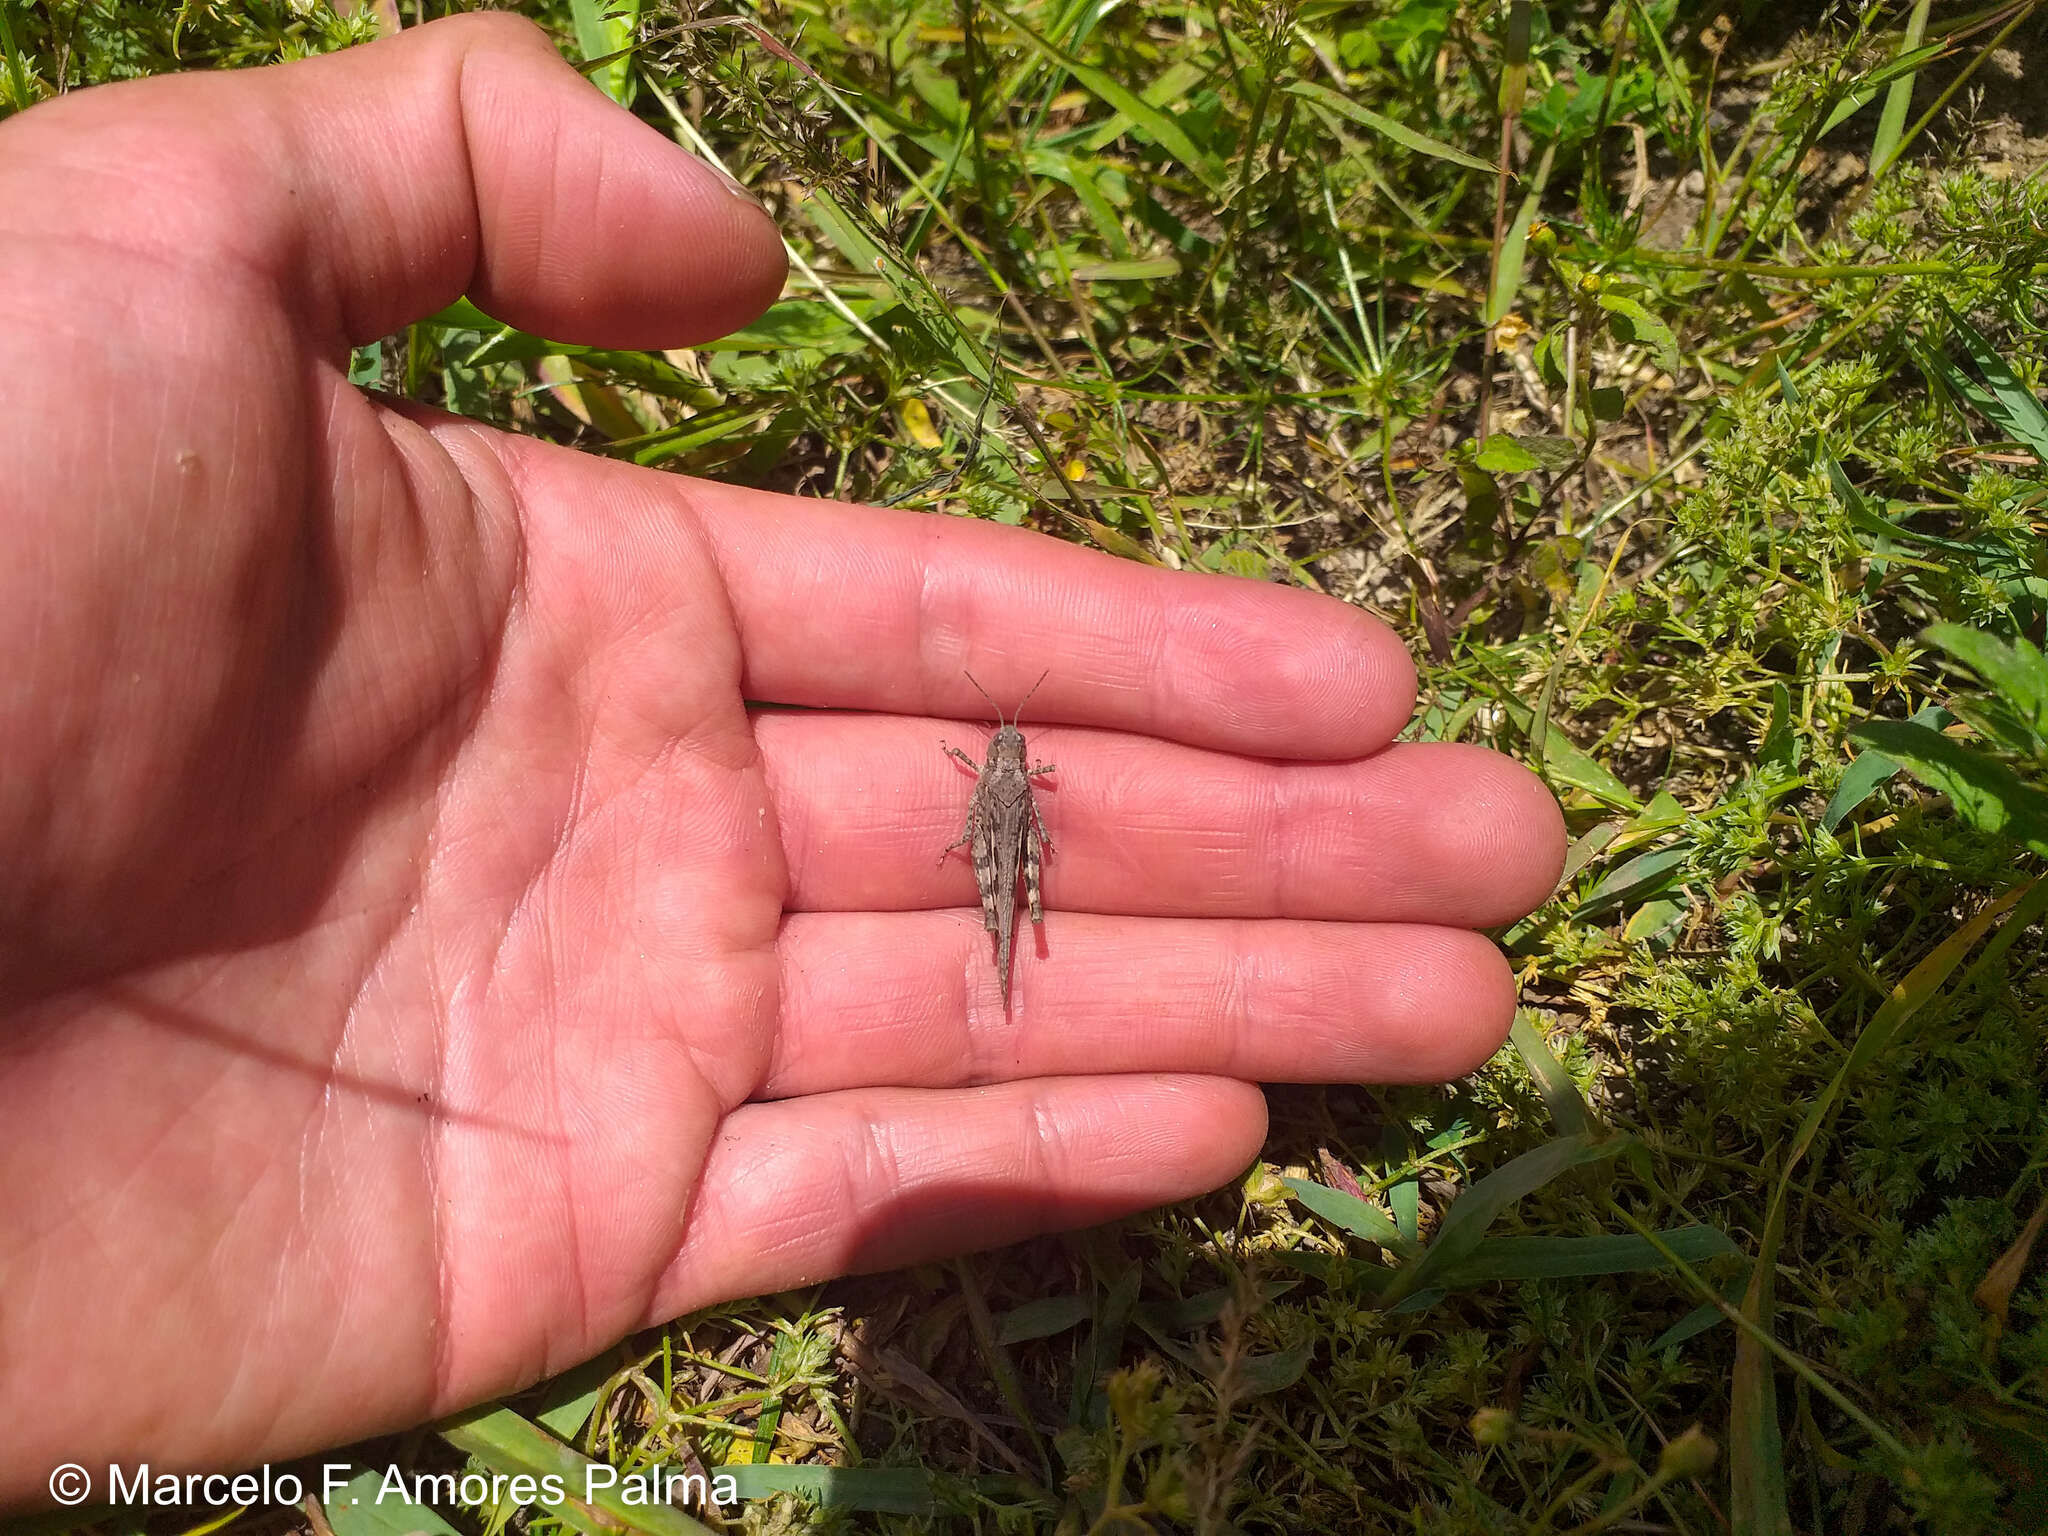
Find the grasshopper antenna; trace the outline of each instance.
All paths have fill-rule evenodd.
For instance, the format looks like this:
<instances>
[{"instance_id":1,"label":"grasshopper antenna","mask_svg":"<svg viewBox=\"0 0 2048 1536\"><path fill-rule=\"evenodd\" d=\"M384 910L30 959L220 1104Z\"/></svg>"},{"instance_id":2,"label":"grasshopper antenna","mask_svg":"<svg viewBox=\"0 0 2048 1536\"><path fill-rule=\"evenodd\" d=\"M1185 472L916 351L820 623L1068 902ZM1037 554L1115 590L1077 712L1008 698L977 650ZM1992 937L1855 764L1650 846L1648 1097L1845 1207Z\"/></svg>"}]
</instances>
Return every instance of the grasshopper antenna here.
<instances>
[{"instance_id":1,"label":"grasshopper antenna","mask_svg":"<svg viewBox=\"0 0 2048 1536\"><path fill-rule=\"evenodd\" d=\"M963 668L963 674L990 705L997 716L999 727L1004 723L1002 713L992 696L979 683L972 674Z\"/></svg>"},{"instance_id":2,"label":"grasshopper antenna","mask_svg":"<svg viewBox=\"0 0 2048 1536\"><path fill-rule=\"evenodd\" d=\"M1011 722L1014 726L1020 718L1022 709L1049 675L1050 668L1048 667L1020 702L1012 716Z\"/></svg>"}]
</instances>

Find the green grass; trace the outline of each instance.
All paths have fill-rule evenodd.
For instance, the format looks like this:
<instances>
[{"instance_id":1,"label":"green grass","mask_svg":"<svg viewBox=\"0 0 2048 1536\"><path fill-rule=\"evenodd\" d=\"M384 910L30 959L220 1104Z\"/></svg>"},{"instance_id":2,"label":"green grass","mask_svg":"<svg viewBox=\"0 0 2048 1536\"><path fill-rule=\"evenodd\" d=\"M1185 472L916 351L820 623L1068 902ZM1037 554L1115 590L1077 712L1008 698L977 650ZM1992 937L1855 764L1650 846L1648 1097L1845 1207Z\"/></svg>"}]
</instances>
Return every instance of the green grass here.
<instances>
[{"instance_id":1,"label":"green grass","mask_svg":"<svg viewBox=\"0 0 2048 1536\"><path fill-rule=\"evenodd\" d=\"M2043 7L1874 6L1803 29L1681 2L1104 7L1075 0L956 6L817 0L762 9L751 26L678 29L650 6L640 44L597 78L762 195L797 253L787 303L691 361L558 348L454 312L362 353L358 375L462 411L666 469L1031 524L1126 557L1319 587L1388 618L1426 662L1415 736L1490 743L1544 771L1577 839L1559 896L1502 937L1525 982L1516 1040L1485 1071L1446 1090L1277 1089L1268 1158L1235 1190L1117 1227L690 1317L499 1413L373 1450L378 1463L519 1470L564 1454L533 1423L618 1466L745 1463L751 1530L2017 1531L2048 1526L2048 1292L2030 1221L2048 1200L2041 857L2048 852L2044 352L2048 182L1993 122L2048 70ZM10 99L167 66L253 63L345 42L350 30L317 10L101 4L7 16ZM634 37L632 19L582 3L534 7L575 55L605 56ZM456 1528L496 1530L510 1506L443 1506ZM598 1525L568 1508L519 1516L539 1532ZM621 1507L627 1525L666 1536L686 1523Z\"/></svg>"}]
</instances>

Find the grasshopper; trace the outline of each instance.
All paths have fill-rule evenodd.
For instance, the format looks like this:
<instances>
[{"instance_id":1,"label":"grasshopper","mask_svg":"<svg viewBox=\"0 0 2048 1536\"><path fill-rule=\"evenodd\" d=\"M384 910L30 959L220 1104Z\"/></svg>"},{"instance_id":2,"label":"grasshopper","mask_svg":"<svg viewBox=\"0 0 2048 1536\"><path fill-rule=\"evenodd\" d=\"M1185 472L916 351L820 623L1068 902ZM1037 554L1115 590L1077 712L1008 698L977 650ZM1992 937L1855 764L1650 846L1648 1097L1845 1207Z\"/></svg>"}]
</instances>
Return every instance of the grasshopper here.
<instances>
[{"instance_id":1,"label":"grasshopper","mask_svg":"<svg viewBox=\"0 0 2048 1536\"><path fill-rule=\"evenodd\" d=\"M944 750L977 774L963 834L940 854L941 865L954 849L969 846L983 911L985 931L997 936L999 978L1004 1003L1007 1008L1015 918L1016 886L1021 866L1032 923L1042 924L1041 876L1043 856L1053 849L1033 793L1032 778L1057 771L1052 764L1029 764L1025 738L1016 721L1049 669L1028 692L1006 724L995 701L969 672L968 679L997 712L998 729L989 743L985 762L978 766L966 752L942 742Z\"/></svg>"}]
</instances>

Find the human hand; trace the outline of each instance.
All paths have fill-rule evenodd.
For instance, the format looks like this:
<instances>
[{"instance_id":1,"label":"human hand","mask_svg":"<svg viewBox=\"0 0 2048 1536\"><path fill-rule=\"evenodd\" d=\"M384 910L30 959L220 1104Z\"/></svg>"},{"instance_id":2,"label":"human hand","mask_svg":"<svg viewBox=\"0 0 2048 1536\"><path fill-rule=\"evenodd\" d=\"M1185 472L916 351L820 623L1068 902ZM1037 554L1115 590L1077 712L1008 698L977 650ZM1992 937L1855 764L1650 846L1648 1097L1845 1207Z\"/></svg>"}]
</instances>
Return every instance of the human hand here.
<instances>
[{"instance_id":1,"label":"human hand","mask_svg":"<svg viewBox=\"0 0 2048 1536\"><path fill-rule=\"evenodd\" d=\"M302 66L86 91L0 126L0 526L10 557L0 571L0 868L0 1298L0 1505L31 1497L56 1461L225 1469L432 1417L565 1368L633 1329L708 1303L1095 1220L1216 1187L1256 1156L1265 1126L1258 1080L1438 1080L1483 1060L1505 1032L1514 991L1503 957L1477 933L1540 902L1561 866L1559 813L1532 775L1479 749L1387 745L1411 713L1415 675L1397 638L1346 605L1270 585L1148 570L1015 529L748 492L623 466L360 394L345 380L348 351L464 294L523 329L596 345L681 346L744 323L776 296L784 269L771 223L711 173L582 84L525 22L473 15ZM1012 1007L1003 1008L965 861L937 867L969 792L933 717L984 717L963 666L1006 702L1050 667L1026 721L1034 752L1056 763L1044 955L1021 933Z\"/></svg>"}]
</instances>

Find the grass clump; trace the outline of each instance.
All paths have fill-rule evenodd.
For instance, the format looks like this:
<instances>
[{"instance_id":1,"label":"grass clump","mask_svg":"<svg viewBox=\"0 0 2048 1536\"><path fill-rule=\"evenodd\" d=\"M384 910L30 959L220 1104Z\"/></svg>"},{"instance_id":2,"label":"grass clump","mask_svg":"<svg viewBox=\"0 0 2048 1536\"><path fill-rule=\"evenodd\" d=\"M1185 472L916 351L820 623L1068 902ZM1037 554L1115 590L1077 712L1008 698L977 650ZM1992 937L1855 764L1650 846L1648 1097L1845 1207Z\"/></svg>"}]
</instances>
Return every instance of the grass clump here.
<instances>
[{"instance_id":1,"label":"grass clump","mask_svg":"<svg viewBox=\"0 0 2048 1536\"><path fill-rule=\"evenodd\" d=\"M1130 558L1316 586L1383 615L1426 652L1420 735L1517 751L1559 791L1577 839L1557 898L1502 936L1525 981L1515 1041L1489 1069L1447 1090L1278 1090L1269 1156L1235 1191L1119 1227L689 1318L516 1410L622 1466L698 1458L746 1470L749 1528L1565 1531L2024 1530L2048 1525L2048 1295L2034 1247L2048 1199L2041 860L2048 851L2048 570L2042 361L2048 184L2022 81L2048 65L2038 4L1935 17L1925 4L1817 13L1800 30L1685 3L1100 8L823 1L740 13L534 5L595 74L769 201L798 255L790 297L736 339L666 358L559 347L458 310L359 355L360 378L643 464L1035 525ZM232 65L345 42L362 24L311 5L260 10L105 8L18 31L14 96L189 60ZM459 1445L488 1464L517 1450L474 1434ZM494 1530L513 1510L446 1513ZM578 1514L518 1512L543 1531Z\"/></svg>"}]
</instances>

